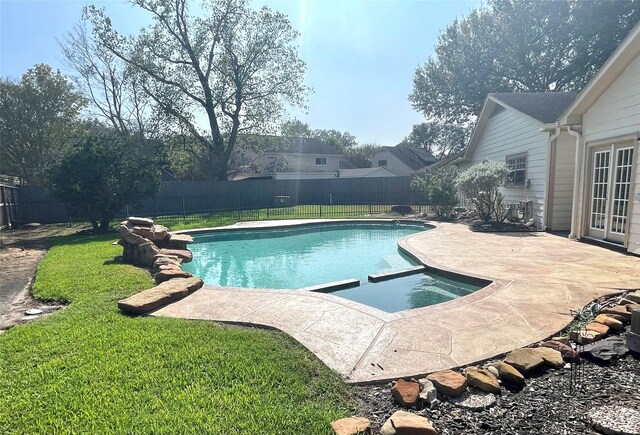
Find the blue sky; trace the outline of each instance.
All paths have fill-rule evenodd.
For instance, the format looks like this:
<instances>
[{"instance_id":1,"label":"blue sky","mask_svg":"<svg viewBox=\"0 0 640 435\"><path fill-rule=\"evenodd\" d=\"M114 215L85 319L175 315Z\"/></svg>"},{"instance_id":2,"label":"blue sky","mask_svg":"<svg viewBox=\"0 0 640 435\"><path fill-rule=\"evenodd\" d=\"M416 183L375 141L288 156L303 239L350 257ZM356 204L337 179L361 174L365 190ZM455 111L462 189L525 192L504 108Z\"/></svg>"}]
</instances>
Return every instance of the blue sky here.
<instances>
[{"instance_id":1,"label":"blue sky","mask_svg":"<svg viewBox=\"0 0 640 435\"><path fill-rule=\"evenodd\" d=\"M307 62L306 84L315 90L308 100L308 113L292 112L291 116L309 123L312 128L329 128L350 132L362 143L373 142L383 145L394 145L410 132L412 124L423 121L423 117L412 109L407 97L411 90L414 70L433 53L439 31L454 19L481 5L480 1L465 1L400 0L396 1L298 0L254 0L255 7L266 5L288 15L293 25L302 35L299 41L301 57ZM55 39L62 37L80 19L82 6L89 3L104 6L117 29L123 32L132 33L149 21L146 15L128 4L117 1L0 0L0 75L17 78L35 63L45 63L64 70L61 54Z\"/></svg>"}]
</instances>

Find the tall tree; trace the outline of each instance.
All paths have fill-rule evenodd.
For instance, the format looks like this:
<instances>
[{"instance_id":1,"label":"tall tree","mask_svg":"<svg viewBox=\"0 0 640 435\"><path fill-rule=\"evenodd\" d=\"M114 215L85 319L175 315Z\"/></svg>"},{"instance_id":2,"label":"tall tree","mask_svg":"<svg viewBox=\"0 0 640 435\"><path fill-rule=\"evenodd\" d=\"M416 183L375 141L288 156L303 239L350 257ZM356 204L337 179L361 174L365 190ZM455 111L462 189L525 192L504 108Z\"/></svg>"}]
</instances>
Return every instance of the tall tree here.
<instances>
[{"instance_id":1,"label":"tall tree","mask_svg":"<svg viewBox=\"0 0 640 435\"><path fill-rule=\"evenodd\" d=\"M367 143L351 147L345 150L344 154L345 158L346 158L358 168L368 168L372 167L373 156L376 152L380 150L380 145L373 143Z\"/></svg>"},{"instance_id":2,"label":"tall tree","mask_svg":"<svg viewBox=\"0 0 640 435\"><path fill-rule=\"evenodd\" d=\"M73 133L76 127L80 111L85 104L85 100L74 88L73 84L58 71L54 72L49 65L37 64L23 75L19 83L6 79L0 79L0 154L2 158L2 171L17 175L22 183L35 184L44 184L48 170L53 162L59 158L67 140Z\"/></svg>"},{"instance_id":3,"label":"tall tree","mask_svg":"<svg viewBox=\"0 0 640 435\"><path fill-rule=\"evenodd\" d=\"M258 11L250 9L245 0L206 0L201 3L202 16L195 16L190 12L188 0L132 0L133 4L145 10L153 17L154 23L134 37L124 37L116 32L102 9L88 7L85 14L91 21L94 37L101 47L123 61L138 74L140 87L169 121L189 132L202 146L206 153L203 158L210 162L212 178L224 180L228 178L228 166L239 134L272 131L285 111L286 105L303 106L308 91L302 82L306 64L299 58L294 42L298 35L284 15L264 7ZM206 119L206 126L201 128L198 120Z\"/></svg>"},{"instance_id":4,"label":"tall tree","mask_svg":"<svg viewBox=\"0 0 640 435\"><path fill-rule=\"evenodd\" d=\"M429 151L438 158L443 158L450 154L458 152L464 148L469 135L469 129L455 124L443 124L433 121L430 121L413 125L411 133L402 141L401 145L418 148L423 148Z\"/></svg>"},{"instance_id":5,"label":"tall tree","mask_svg":"<svg viewBox=\"0 0 640 435\"><path fill-rule=\"evenodd\" d=\"M343 132L333 129L311 129L308 124L296 119L284 122L281 127L280 132L281 136L308 138L315 138L320 139L329 145L335 148L338 152L343 153L347 150L357 145L357 141L356 137L347 132Z\"/></svg>"},{"instance_id":6,"label":"tall tree","mask_svg":"<svg viewBox=\"0 0 640 435\"><path fill-rule=\"evenodd\" d=\"M488 5L472 11L466 16L453 22L440 34L434 56L415 71L413 90L409 98L415 109L423 113L427 119L441 124L452 123L462 126L468 125L480 111L487 92L532 92L580 90L610 55L621 40L640 19L640 5L638 0L623 0L619 1L599 0L586 1L576 0L489 0Z\"/></svg>"}]
</instances>

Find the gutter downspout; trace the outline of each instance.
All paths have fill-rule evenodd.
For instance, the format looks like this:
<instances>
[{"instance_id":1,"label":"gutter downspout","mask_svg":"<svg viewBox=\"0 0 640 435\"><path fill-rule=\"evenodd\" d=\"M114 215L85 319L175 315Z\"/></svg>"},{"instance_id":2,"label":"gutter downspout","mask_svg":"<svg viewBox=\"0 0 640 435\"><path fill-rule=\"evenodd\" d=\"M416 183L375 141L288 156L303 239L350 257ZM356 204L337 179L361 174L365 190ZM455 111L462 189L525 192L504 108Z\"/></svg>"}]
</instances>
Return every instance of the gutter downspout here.
<instances>
[{"instance_id":1,"label":"gutter downspout","mask_svg":"<svg viewBox=\"0 0 640 435\"><path fill-rule=\"evenodd\" d=\"M572 130L570 124L567 127L567 132L576 138L575 143L575 161L574 174L573 197L571 223L571 231L568 238L575 240L579 239L581 235L580 230L582 224L581 213L579 212L580 204L583 193L580 181L581 179L582 166L581 164L582 160L580 143L581 139L581 135L580 132Z\"/></svg>"},{"instance_id":2,"label":"gutter downspout","mask_svg":"<svg viewBox=\"0 0 640 435\"><path fill-rule=\"evenodd\" d=\"M550 135L547 144L546 178L547 182L545 188L544 206L543 210L542 225L542 229L546 230L547 228L549 205L551 201L550 199L551 191L551 182L550 184L552 170L551 172L552 158L552 144L555 139L560 135L561 130L560 126L556 122L554 133ZM555 167L555 161L554 163L554 169Z\"/></svg>"}]
</instances>

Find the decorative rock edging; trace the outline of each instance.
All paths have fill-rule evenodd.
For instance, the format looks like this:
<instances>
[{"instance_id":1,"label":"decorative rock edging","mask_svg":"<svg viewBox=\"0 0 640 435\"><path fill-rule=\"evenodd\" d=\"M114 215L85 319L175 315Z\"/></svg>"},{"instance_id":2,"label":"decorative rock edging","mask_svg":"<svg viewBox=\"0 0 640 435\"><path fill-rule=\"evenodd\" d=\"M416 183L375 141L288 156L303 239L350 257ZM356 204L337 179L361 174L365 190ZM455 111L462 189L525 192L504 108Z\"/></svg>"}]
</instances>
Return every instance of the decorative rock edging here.
<instances>
[{"instance_id":1,"label":"decorative rock edging","mask_svg":"<svg viewBox=\"0 0 640 435\"><path fill-rule=\"evenodd\" d=\"M629 350L625 345L624 333L626 333L626 343L635 342L636 336L640 337L640 331L634 332L633 327L640 328L640 308L634 303L621 304L631 295L640 295L640 291L617 297L618 304L609 306L616 298L609 299L592 322L587 335L573 335L573 339L563 336L540 342L532 347L516 349L507 354L501 362L487 362L484 367L470 366L461 371L447 370L430 374L424 379L407 381L402 379L391 383L391 392L396 403L402 407L416 409L420 415L440 403L438 397L458 407L478 411L494 407L497 402L496 394L501 394L501 386L509 387L510 394L518 394L525 386L526 376L535 375L549 368L559 370L572 368L581 363L581 356L603 362L623 357ZM640 434L637 410L618 406L620 414L629 416L624 423L615 419L615 412L595 408L588 412L585 421L590 421L595 428L603 433L621 433ZM396 430L394 423L398 416L425 418L407 411L398 411L388 418L380 430L382 434L406 433ZM411 389L412 395L417 386L420 391L416 401L406 399L401 393ZM592 343L585 346L580 340L584 337L590 338ZM438 433L434 432L424 432L414 429L416 433ZM419 405L423 405L426 411L420 411ZM584 324L581 330L585 333ZM607 424L613 425L610 429Z\"/></svg>"},{"instance_id":2,"label":"decorative rock edging","mask_svg":"<svg viewBox=\"0 0 640 435\"><path fill-rule=\"evenodd\" d=\"M133 314L145 314L184 297L203 286L203 281L194 277L189 272L182 270L182 263L192 261L192 253L186 246L193 242L193 238L186 234L172 234L167 227L155 224L151 218L130 217L121 223L119 230L121 238L118 242L123 248L123 258L124 262L152 269L157 286L134 295L118 302L118 306L122 311Z\"/></svg>"}]
</instances>

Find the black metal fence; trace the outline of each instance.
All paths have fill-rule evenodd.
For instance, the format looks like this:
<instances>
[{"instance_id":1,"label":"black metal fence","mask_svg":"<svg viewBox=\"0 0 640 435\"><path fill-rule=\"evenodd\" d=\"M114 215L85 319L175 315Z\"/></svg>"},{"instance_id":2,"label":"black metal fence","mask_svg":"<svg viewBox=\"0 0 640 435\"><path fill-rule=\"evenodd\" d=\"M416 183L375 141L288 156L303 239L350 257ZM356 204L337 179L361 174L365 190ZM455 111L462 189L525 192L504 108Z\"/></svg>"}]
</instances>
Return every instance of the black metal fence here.
<instances>
[{"instance_id":1,"label":"black metal fence","mask_svg":"<svg viewBox=\"0 0 640 435\"><path fill-rule=\"evenodd\" d=\"M259 219L266 218L273 219L293 217L335 217L387 213L395 205L410 205L419 212L425 211L426 197L411 186L411 177L388 177L382 178L315 179L305 180L253 180L229 182L164 182L155 197L143 201L138 205L129 205L119 212L118 218L134 215L155 217L159 220L168 219L173 220L177 217L209 217L213 215L239 220ZM38 186L21 186L16 206L18 222L62 223L86 221L86 217L71 212L65 205L47 195L46 189Z\"/></svg>"}]
</instances>

